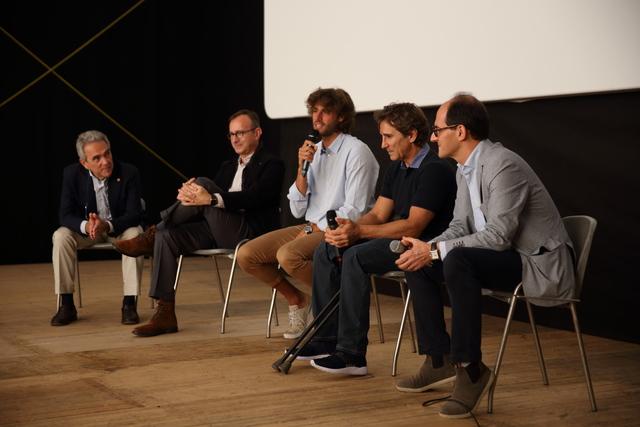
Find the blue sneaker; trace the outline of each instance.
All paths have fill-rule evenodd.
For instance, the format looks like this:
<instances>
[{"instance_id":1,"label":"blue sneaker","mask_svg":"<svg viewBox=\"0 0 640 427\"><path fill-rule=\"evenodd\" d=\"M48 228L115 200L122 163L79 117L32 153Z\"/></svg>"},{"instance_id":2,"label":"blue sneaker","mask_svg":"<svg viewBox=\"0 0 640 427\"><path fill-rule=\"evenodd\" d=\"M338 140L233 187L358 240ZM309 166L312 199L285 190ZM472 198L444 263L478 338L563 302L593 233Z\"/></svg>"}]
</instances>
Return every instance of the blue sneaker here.
<instances>
[{"instance_id":1,"label":"blue sneaker","mask_svg":"<svg viewBox=\"0 0 640 427\"><path fill-rule=\"evenodd\" d=\"M368 373L366 359L363 355L353 355L338 351L337 351L329 356L311 361L311 366L322 371L335 374L358 375L365 375Z\"/></svg>"}]
</instances>

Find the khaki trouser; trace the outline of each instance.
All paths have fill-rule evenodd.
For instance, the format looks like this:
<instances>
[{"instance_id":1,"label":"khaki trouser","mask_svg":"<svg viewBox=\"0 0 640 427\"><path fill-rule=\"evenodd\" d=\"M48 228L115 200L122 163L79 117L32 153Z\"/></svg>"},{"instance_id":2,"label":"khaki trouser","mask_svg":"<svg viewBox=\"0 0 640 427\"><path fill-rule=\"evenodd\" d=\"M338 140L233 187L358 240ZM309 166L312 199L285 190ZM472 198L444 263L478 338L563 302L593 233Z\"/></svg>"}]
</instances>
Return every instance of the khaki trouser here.
<instances>
[{"instance_id":1,"label":"khaki trouser","mask_svg":"<svg viewBox=\"0 0 640 427\"><path fill-rule=\"evenodd\" d=\"M312 262L315 249L324 239L324 232L316 232L296 238L303 229L304 225L297 225L273 231L251 240L242 246L238 253L237 262L245 272L254 276L272 288L284 279L284 274L278 270L278 263L287 274L310 287L312 283Z\"/></svg>"},{"instance_id":2,"label":"khaki trouser","mask_svg":"<svg viewBox=\"0 0 640 427\"><path fill-rule=\"evenodd\" d=\"M97 243L106 242L112 242L116 240L133 238L143 232L142 227L131 227L125 230L121 235L113 237L105 235L94 240L85 235L73 231L63 226L57 229L52 236L53 246L52 260L54 273L55 293L73 293L77 282L76 271L77 250L90 247ZM124 284L123 295L138 295L142 277L143 257L134 258L122 255L122 271Z\"/></svg>"}]
</instances>

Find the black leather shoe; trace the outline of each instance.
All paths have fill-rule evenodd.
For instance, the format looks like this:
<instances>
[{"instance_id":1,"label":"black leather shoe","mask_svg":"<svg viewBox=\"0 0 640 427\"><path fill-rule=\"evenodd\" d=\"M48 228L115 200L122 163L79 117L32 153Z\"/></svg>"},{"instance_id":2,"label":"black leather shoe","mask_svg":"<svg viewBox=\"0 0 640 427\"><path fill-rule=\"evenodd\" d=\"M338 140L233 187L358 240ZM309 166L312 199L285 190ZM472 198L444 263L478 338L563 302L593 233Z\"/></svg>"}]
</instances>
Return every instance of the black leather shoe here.
<instances>
[{"instance_id":1,"label":"black leather shoe","mask_svg":"<svg viewBox=\"0 0 640 427\"><path fill-rule=\"evenodd\" d=\"M71 306L61 305L56 313L51 320L51 326L62 326L67 325L77 320L77 312L75 306Z\"/></svg>"},{"instance_id":2,"label":"black leather shoe","mask_svg":"<svg viewBox=\"0 0 640 427\"><path fill-rule=\"evenodd\" d=\"M121 323L126 325L130 325L137 324L141 321L137 313L135 305L124 305L121 310L122 312L122 316Z\"/></svg>"}]
</instances>

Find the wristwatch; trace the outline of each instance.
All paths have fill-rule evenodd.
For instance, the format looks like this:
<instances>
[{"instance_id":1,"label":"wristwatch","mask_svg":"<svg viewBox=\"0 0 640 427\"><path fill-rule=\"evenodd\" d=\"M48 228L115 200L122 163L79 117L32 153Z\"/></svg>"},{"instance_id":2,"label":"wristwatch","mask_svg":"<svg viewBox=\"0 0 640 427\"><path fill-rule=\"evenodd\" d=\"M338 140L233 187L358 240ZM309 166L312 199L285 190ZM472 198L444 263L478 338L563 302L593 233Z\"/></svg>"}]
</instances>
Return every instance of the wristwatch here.
<instances>
[{"instance_id":1,"label":"wristwatch","mask_svg":"<svg viewBox=\"0 0 640 427\"><path fill-rule=\"evenodd\" d=\"M436 242L431 242L430 253L432 261L440 260L440 256L438 248Z\"/></svg>"},{"instance_id":2,"label":"wristwatch","mask_svg":"<svg viewBox=\"0 0 640 427\"><path fill-rule=\"evenodd\" d=\"M307 222L304 227L303 230L305 233L305 234L309 234L313 233L313 227L310 222Z\"/></svg>"}]
</instances>

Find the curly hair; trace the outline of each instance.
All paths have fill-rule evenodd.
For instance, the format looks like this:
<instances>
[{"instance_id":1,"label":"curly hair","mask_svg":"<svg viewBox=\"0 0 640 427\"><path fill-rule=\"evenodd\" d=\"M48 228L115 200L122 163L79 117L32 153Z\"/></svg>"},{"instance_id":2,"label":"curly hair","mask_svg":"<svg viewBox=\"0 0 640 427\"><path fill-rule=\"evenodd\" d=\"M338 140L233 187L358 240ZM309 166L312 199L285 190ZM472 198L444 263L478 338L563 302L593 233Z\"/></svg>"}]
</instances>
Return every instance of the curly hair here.
<instances>
[{"instance_id":1,"label":"curly hair","mask_svg":"<svg viewBox=\"0 0 640 427\"><path fill-rule=\"evenodd\" d=\"M320 104L328 110L336 113L342 120L338 125L338 129L344 133L350 133L353 129L355 125L355 120L356 114L354 104L349 94L342 89L336 88L319 88L309 95L306 101L307 109L310 116L314 106Z\"/></svg>"}]
</instances>

